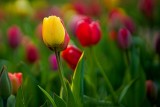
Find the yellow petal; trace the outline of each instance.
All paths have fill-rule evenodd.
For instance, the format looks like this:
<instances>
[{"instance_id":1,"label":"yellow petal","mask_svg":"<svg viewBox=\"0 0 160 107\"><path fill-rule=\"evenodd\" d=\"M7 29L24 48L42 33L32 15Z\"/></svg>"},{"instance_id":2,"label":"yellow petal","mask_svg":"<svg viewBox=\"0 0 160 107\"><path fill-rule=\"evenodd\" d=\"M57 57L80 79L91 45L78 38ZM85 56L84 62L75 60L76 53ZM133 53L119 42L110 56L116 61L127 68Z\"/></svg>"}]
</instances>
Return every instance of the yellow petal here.
<instances>
[{"instance_id":1,"label":"yellow petal","mask_svg":"<svg viewBox=\"0 0 160 107\"><path fill-rule=\"evenodd\" d=\"M60 18L55 16L49 16L48 18L44 18L43 22L43 26L42 30L43 40L45 44L51 46L51 48L57 47L63 43L64 42L65 34L65 30L62 23Z\"/></svg>"}]
</instances>

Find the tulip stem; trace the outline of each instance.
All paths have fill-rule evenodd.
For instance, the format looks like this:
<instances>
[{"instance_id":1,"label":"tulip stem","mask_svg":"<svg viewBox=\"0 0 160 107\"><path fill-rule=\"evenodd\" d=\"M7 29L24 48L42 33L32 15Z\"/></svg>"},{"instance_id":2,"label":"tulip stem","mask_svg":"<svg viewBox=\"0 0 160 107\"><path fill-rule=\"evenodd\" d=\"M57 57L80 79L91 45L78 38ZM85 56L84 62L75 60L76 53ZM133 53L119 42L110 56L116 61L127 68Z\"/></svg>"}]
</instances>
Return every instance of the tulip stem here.
<instances>
[{"instance_id":1,"label":"tulip stem","mask_svg":"<svg viewBox=\"0 0 160 107\"><path fill-rule=\"evenodd\" d=\"M61 65L60 58L60 52L56 50L58 49L55 49L56 58L58 65L59 75L63 89L64 89L64 93L65 95L63 96L66 96L66 101L68 101L68 93L66 85L64 80L64 76Z\"/></svg>"},{"instance_id":2,"label":"tulip stem","mask_svg":"<svg viewBox=\"0 0 160 107\"><path fill-rule=\"evenodd\" d=\"M96 56L95 55L94 51L91 47L92 54L95 61L100 71L100 72L104 78L107 84L107 88L108 87L110 92L113 97L114 102L117 103L117 97L113 88L106 74L101 65L98 61Z\"/></svg>"},{"instance_id":3,"label":"tulip stem","mask_svg":"<svg viewBox=\"0 0 160 107\"><path fill-rule=\"evenodd\" d=\"M7 107L7 99L3 99L3 107Z\"/></svg>"}]
</instances>

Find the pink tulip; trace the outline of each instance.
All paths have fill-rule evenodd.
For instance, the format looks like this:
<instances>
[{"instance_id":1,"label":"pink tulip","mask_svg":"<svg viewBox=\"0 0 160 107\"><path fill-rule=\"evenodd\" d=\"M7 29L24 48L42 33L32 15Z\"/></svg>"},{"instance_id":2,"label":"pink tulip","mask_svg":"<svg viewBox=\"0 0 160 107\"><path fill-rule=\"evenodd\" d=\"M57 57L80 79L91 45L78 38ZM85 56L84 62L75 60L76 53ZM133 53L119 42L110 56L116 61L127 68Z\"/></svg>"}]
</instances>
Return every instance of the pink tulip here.
<instances>
[{"instance_id":1,"label":"pink tulip","mask_svg":"<svg viewBox=\"0 0 160 107\"><path fill-rule=\"evenodd\" d=\"M14 49L18 47L21 41L21 36L22 34L19 27L15 25L13 26L12 26L8 29L7 33L8 37L8 42L10 46L10 47Z\"/></svg>"},{"instance_id":2,"label":"pink tulip","mask_svg":"<svg viewBox=\"0 0 160 107\"><path fill-rule=\"evenodd\" d=\"M121 28L118 33L118 39L117 37L119 45L122 49L128 49L130 47L131 43L131 35L128 29L124 28Z\"/></svg>"},{"instance_id":3,"label":"pink tulip","mask_svg":"<svg viewBox=\"0 0 160 107\"><path fill-rule=\"evenodd\" d=\"M56 71L58 68L57 60L56 59L56 55L54 54L50 56L49 59L50 65L52 69L52 70Z\"/></svg>"}]
</instances>

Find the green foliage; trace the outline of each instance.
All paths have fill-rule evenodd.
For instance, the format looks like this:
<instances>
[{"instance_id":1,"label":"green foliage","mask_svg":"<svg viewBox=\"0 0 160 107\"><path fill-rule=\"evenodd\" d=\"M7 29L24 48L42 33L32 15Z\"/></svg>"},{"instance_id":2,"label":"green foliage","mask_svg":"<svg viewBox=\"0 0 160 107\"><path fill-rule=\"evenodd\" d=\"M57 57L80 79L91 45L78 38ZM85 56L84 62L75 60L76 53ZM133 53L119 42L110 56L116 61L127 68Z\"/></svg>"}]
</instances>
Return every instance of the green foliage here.
<instances>
[{"instance_id":1,"label":"green foliage","mask_svg":"<svg viewBox=\"0 0 160 107\"><path fill-rule=\"evenodd\" d=\"M82 107L83 105L83 89L84 91L83 87L84 88L83 86L84 82L83 84L84 78L84 59L83 54L84 54L83 52L78 63L78 65L74 72L72 83L72 86L71 86L73 94L78 105L78 107Z\"/></svg>"},{"instance_id":2,"label":"green foliage","mask_svg":"<svg viewBox=\"0 0 160 107\"><path fill-rule=\"evenodd\" d=\"M48 99L51 103L53 107L57 107L56 103L55 102L51 96L42 88L39 86L38 86L40 89Z\"/></svg>"}]
</instances>

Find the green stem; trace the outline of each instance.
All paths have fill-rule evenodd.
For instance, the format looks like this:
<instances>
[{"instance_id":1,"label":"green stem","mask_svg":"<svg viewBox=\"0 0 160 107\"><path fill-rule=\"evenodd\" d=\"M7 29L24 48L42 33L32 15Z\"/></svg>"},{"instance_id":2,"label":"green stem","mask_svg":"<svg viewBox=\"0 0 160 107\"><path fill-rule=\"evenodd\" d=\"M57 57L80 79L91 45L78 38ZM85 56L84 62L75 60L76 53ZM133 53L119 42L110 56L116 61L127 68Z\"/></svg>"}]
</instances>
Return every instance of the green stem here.
<instances>
[{"instance_id":1,"label":"green stem","mask_svg":"<svg viewBox=\"0 0 160 107\"><path fill-rule=\"evenodd\" d=\"M7 99L3 99L3 107L7 107Z\"/></svg>"},{"instance_id":2,"label":"green stem","mask_svg":"<svg viewBox=\"0 0 160 107\"><path fill-rule=\"evenodd\" d=\"M60 60L60 53L61 52L57 51L57 49L55 49L55 52L58 65L59 73L58 71L59 75L63 89L64 89L64 93L66 97L66 101L68 101L68 93L66 85L64 81L64 77L61 65Z\"/></svg>"},{"instance_id":3,"label":"green stem","mask_svg":"<svg viewBox=\"0 0 160 107\"><path fill-rule=\"evenodd\" d=\"M130 64L130 60L129 56L130 58L129 54L129 50L125 50L124 52L124 56L126 65L127 68Z\"/></svg>"},{"instance_id":4,"label":"green stem","mask_svg":"<svg viewBox=\"0 0 160 107\"><path fill-rule=\"evenodd\" d=\"M111 84L106 74L101 65L98 61L96 56L95 55L94 51L92 48L92 53L95 61L100 71L100 72L104 78L106 82L110 92L112 94L114 102L117 103L117 97Z\"/></svg>"},{"instance_id":5,"label":"green stem","mask_svg":"<svg viewBox=\"0 0 160 107\"><path fill-rule=\"evenodd\" d=\"M25 101L24 96L23 89L22 85L23 87L23 83L20 87L22 96L22 102L24 106L25 107L27 107L25 105Z\"/></svg>"}]
</instances>

